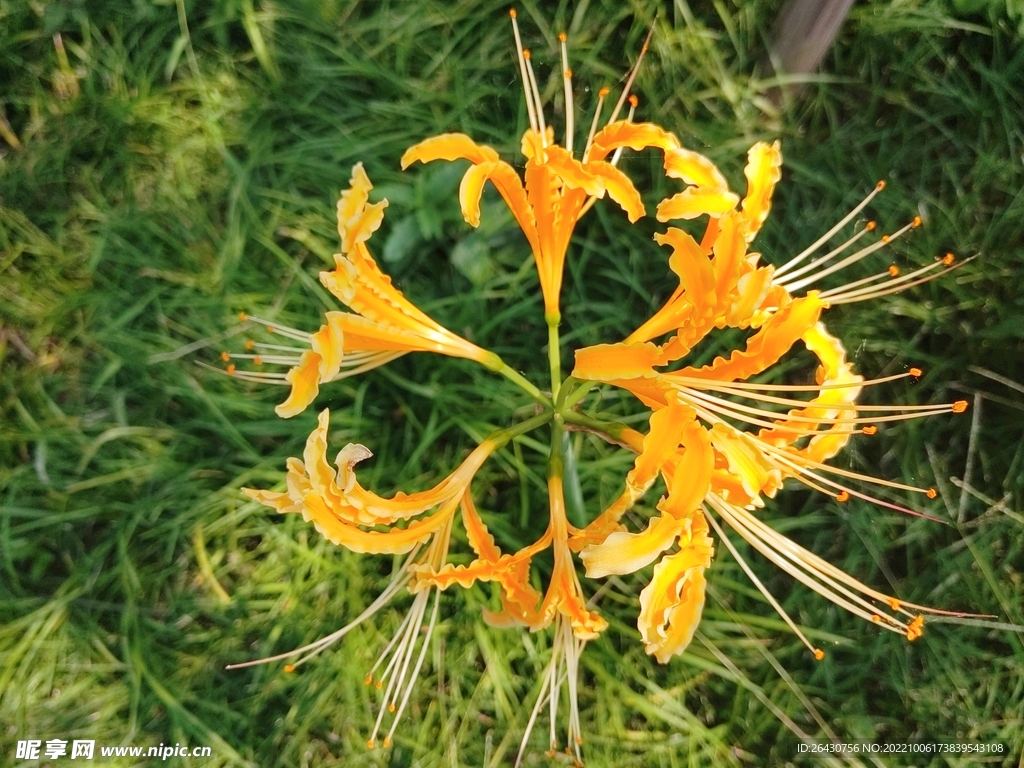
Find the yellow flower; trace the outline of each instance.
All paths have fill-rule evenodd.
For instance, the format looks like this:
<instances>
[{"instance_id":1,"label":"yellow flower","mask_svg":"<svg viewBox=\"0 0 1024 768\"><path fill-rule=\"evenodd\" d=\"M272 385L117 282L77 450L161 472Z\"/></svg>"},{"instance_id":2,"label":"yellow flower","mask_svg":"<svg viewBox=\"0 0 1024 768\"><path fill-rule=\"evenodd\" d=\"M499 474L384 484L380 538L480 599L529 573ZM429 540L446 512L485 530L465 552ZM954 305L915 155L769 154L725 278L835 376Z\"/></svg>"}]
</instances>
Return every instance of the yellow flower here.
<instances>
[{"instance_id":1,"label":"yellow flower","mask_svg":"<svg viewBox=\"0 0 1024 768\"><path fill-rule=\"evenodd\" d=\"M883 480L825 465L855 433L874 434L879 423L964 410L966 403L902 407L856 403L863 387L900 378L901 374L867 382L853 371L841 343L829 334L819 317L828 306L884 295L924 281L952 264L949 257L901 278L895 269L830 290L791 294L865 257L921 223L919 219L878 242L835 261L849 246L876 228L871 222L841 246L799 270L795 268L858 214L883 187L882 183L831 231L780 269L758 265L760 255L746 251L770 210L772 189L780 177L781 155L778 144L757 143L748 153L748 191L740 207L724 209L721 175L708 161L691 161L704 170L685 179L693 185L659 205L659 219L710 217L702 243L675 227L654 238L673 249L669 264L680 284L662 308L622 342L577 350L574 378L624 387L653 410L649 427L622 496L573 539L590 577L631 573L655 560L676 543L679 551L662 559L642 597L639 628L649 650L662 662L685 649L698 621L703 600L703 572L712 557L705 516L712 511L772 562L845 609L914 640L922 632L921 612L946 613L907 603L871 589L769 528L752 513L792 478L841 502L855 496L908 514L922 514L846 485L847 479L934 497L936 491ZM701 368L662 369L679 360L711 332L724 327L757 329L744 347ZM799 342L819 359L814 386L745 383L747 379L768 371ZM618 522L660 471L670 491L657 507L663 513L638 534L625 531ZM756 585L818 658L824 658L761 585L713 516L707 518ZM708 205L700 187L715 185L722 195ZM672 634L662 629L665 619L675 615ZM795 392L812 394L807 400L794 397ZM915 368L901 376L921 375ZM673 334L660 345L653 340Z\"/></svg>"},{"instance_id":2,"label":"yellow flower","mask_svg":"<svg viewBox=\"0 0 1024 768\"><path fill-rule=\"evenodd\" d=\"M242 372L230 367L228 372L245 379L291 385L288 398L276 408L277 415L287 418L302 412L318 394L320 384L368 371L409 352L432 352L473 360L493 370L502 368L500 358L447 330L409 301L379 268L365 244L382 222L387 200L372 204L368 202L371 183L360 162L353 169L350 188L342 193L337 206L338 230L341 241L341 253L335 255L335 270L320 273L321 283L340 301L352 309L354 313L326 312L326 323L316 332L311 334L257 318L242 318L261 323L270 331L308 345L307 349L255 344L255 348L267 347L271 354L225 356L293 366L284 374Z\"/></svg>"},{"instance_id":3,"label":"yellow flower","mask_svg":"<svg viewBox=\"0 0 1024 768\"><path fill-rule=\"evenodd\" d=\"M820 320L829 307L893 293L931 279L953 264L951 256L903 276L894 268L830 289L816 288L821 280L865 258L920 224L920 219L846 256L848 249L877 228L869 221L838 248L816 257L822 246L853 221L885 185L881 183L824 236L777 269L749 250L769 213L783 163L779 143L758 142L748 151L744 197L733 192L710 159L682 147L674 135L651 123L633 123L637 102L629 93L646 44L605 126L598 129L607 89L601 89L586 143L576 157L572 80L565 35L560 35L566 123L562 147L547 124L528 49L523 48L513 10L513 28L530 123L520 145L526 159L523 177L494 150L456 132L429 138L406 151L400 164L461 159L471 162L458 191L465 222L478 227L483 186L491 181L526 235L538 272L549 335L550 397L488 352L438 325L394 288L371 257L365 243L381 223L386 201L369 204L370 181L359 164L337 207L341 248L334 271L321 273L322 283L355 313L327 312L327 323L314 335L275 326L274 331L310 345L294 358L278 355L266 361L294 366L285 374L240 373L236 376L291 385L291 394L276 411L287 418L307 407L325 381L362 372L410 351L431 351L476 361L512 380L541 405L536 416L488 435L452 473L428 490L383 498L359 484L354 467L371 454L363 445L349 444L329 464L326 409L307 441L302 460L289 458L284 491L244 490L249 497L284 513L299 513L333 543L355 552L407 556L383 594L353 622L313 644L250 664L301 656L294 666L318 654L403 591L413 594L412 610L366 680L385 693L369 746L374 747L385 710L396 714L383 743L387 747L409 698L437 620L439 592L489 581L500 585L501 609L483 613L492 626L554 627L551 656L516 759L519 765L544 702L550 704L550 755L558 746L556 723L563 681L569 688L568 755L582 765L577 683L580 653L608 624L588 602L573 556L577 553L589 579L629 574L654 564L652 577L639 596L638 628L647 652L663 663L684 650L695 635L705 600L705 574L716 551L712 531L816 657L824 658L762 584L726 534L727 525L766 558L843 608L913 640L922 633L922 612L943 613L875 591L767 526L755 513L791 479L843 502L854 496L906 513L922 514L857 489L864 483L934 498L936 492L827 466L854 434L875 434L879 423L963 410L967 403L901 407L857 403L864 388L921 372L917 370L867 381L853 370L842 345ZM572 379L562 382L559 355L560 292L565 261L575 225L596 200L608 195L634 222L646 213L633 183L615 166L624 148L661 150L666 175L685 187L656 206L657 221L708 219L701 241L676 226L654 235L658 244L670 247L669 266L680 282L663 307L621 342L577 349ZM502 553L474 502L470 483L486 459L518 436L549 423L552 431L547 473L547 526L538 540L514 553ZM563 485L562 446L567 428L590 430L637 453L617 498L581 529L568 523ZM627 389L651 410L647 434L584 415L576 406L594 383ZM756 382L800 343L818 359L813 386ZM744 347L699 368L680 363L709 333L728 327L751 331ZM667 491L642 530L627 530L622 519L661 476ZM466 565L447 561L455 518L461 519L473 557ZM530 580L533 557L550 547L554 563L543 591ZM625 120L617 119L626 102L632 105Z\"/></svg>"}]
</instances>

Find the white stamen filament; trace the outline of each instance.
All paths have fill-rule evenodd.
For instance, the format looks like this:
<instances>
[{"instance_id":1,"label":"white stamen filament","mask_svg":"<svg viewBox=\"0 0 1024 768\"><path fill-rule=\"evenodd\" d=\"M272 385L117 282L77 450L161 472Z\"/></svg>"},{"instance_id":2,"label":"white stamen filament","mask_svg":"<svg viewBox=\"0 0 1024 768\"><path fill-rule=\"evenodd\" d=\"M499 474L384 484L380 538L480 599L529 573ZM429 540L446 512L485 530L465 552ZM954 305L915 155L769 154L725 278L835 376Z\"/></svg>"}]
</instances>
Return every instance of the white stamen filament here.
<instances>
[{"instance_id":1,"label":"white stamen filament","mask_svg":"<svg viewBox=\"0 0 1024 768\"><path fill-rule=\"evenodd\" d=\"M654 31L657 19L656 17L648 32L639 54L638 59L630 71L624 88L609 118L607 125L615 122L621 110L630 94L630 90L638 73L640 66L647 51Z\"/></svg>"},{"instance_id":2,"label":"white stamen filament","mask_svg":"<svg viewBox=\"0 0 1024 768\"><path fill-rule=\"evenodd\" d=\"M567 37L564 32L559 35L563 73L563 83L565 99L565 148L569 153L573 153L574 121L574 106L571 77L572 79L572 72L569 66L567 47Z\"/></svg>"},{"instance_id":3,"label":"white stamen filament","mask_svg":"<svg viewBox=\"0 0 1024 768\"><path fill-rule=\"evenodd\" d=\"M605 98L609 92L607 88L601 88L598 95L598 100L586 143L581 162L585 163L589 160L589 156L597 129Z\"/></svg>"},{"instance_id":4,"label":"white stamen filament","mask_svg":"<svg viewBox=\"0 0 1024 768\"><path fill-rule=\"evenodd\" d=\"M798 265L815 252L858 215L885 186L885 182L879 182L871 192L852 210L816 241L776 270L775 277L777 279Z\"/></svg>"},{"instance_id":5,"label":"white stamen filament","mask_svg":"<svg viewBox=\"0 0 1024 768\"><path fill-rule=\"evenodd\" d=\"M525 50L524 55L531 93L534 100L538 124L538 130L542 146L547 147L547 131L543 111L543 105L540 94L529 51Z\"/></svg>"},{"instance_id":6,"label":"white stamen filament","mask_svg":"<svg viewBox=\"0 0 1024 768\"><path fill-rule=\"evenodd\" d=\"M752 582L803 643L816 655L820 651L808 639L802 631L755 574L745 559L740 554L716 519L705 510L707 519L727 548Z\"/></svg>"},{"instance_id":7,"label":"white stamen filament","mask_svg":"<svg viewBox=\"0 0 1024 768\"><path fill-rule=\"evenodd\" d=\"M539 128L530 86L530 79L527 71L526 56L521 39L517 21L517 15L514 9L509 12L512 20L514 36L517 50L517 55L526 99L526 103L531 130L539 131Z\"/></svg>"},{"instance_id":8,"label":"white stamen filament","mask_svg":"<svg viewBox=\"0 0 1024 768\"><path fill-rule=\"evenodd\" d=\"M862 301L876 298L905 290L911 287L928 282L954 269L958 269L973 259L973 257L949 266L945 261L940 260L901 277L879 285L852 291L845 291L841 288L838 292L830 295L827 300L831 305L837 305ZM942 267L947 268L939 272L934 271Z\"/></svg>"},{"instance_id":9,"label":"white stamen filament","mask_svg":"<svg viewBox=\"0 0 1024 768\"><path fill-rule=\"evenodd\" d=\"M877 607L860 596L856 592L875 598L884 603L890 599L835 568L837 574L831 575L819 566L824 562L809 552L768 527L748 512L723 500L714 494L708 494L708 501L729 525L753 547L774 564L808 587L855 615L872 622L898 634L907 634L908 625L886 613L879 612ZM853 590L846 587L842 583L849 585Z\"/></svg>"},{"instance_id":10,"label":"white stamen filament","mask_svg":"<svg viewBox=\"0 0 1024 768\"><path fill-rule=\"evenodd\" d=\"M787 280L791 280L801 276L826 263L844 251L866 235L875 230L873 225L870 221L869 224L855 233L846 241L839 246L822 256L799 268L792 272L785 275Z\"/></svg>"},{"instance_id":11,"label":"white stamen filament","mask_svg":"<svg viewBox=\"0 0 1024 768\"><path fill-rule=\"evenodd\" d=\"M787 276L787 280L779 280L775 275L774 282L785 287L788 292L792 293L812 284L829 275L867 257L890 244L918 225L916 219L890 235L884 237L877 242L858 251L833 265L805 278L790 283Z\"/></svg>"}]
</instances>

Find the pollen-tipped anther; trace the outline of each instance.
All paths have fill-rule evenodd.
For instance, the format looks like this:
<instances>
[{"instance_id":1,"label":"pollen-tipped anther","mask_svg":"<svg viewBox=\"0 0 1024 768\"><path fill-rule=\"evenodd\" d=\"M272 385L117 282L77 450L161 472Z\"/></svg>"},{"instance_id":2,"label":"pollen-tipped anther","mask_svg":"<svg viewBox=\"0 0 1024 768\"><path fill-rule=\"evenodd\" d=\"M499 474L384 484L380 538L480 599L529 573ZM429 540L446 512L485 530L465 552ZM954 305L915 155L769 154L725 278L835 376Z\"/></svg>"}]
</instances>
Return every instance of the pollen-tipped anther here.
<instances>
[{"instance_id":1,"label":"pollen-tipped anther","mask_svg":"<svg viewBox=\"0 0 1024 768\"><path fill-rule=\"evenodd\" d=\"M814 657L816 661L821 661L825 658L826 654L823 650L819 648L815 648L813 652Z\"/></svg>"},{"instance_id":2,"label":"pollen-tipped anther","mask_svg":"<svg viewBox=\"0 0 1024 768\"><path fill-rule=\"evenodd\" d=\"M962 413L966 411L968 407L968 402L965 400L959 400L954 402L952 406L952 411L958 414Z\"/></svg>"},{"instance_id":3,"label":"pollen-tipped anther","mask_svg":"<svg viewBox=\"0 0 1024 768\"><path fill-rule=\"evenodd\" d=\"M948 253L943 256L941 260L943 265L948 267L953 265L955 262L955 257L953 253Z\"/></svg>"}]
</instances>

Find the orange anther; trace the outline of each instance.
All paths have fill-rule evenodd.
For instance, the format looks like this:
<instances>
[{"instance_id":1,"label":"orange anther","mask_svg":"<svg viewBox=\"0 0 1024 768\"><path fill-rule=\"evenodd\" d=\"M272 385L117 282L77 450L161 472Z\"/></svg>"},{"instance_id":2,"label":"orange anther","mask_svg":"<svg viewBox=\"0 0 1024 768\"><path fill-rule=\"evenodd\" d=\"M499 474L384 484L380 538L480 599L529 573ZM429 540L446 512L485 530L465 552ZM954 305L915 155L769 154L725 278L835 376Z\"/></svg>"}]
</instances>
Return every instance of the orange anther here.
<instances>
[{"instance_id":1,"label":"orange anther","mask_svg":"<svg viewBox=\"0 0 1024 768\"><path fill-rule=\"evenodd\" d=\"M928 488L925 493L926 497L930 499L934 499L937 498L937 492L935 488Z\"/></svg>"},{"instance_id":2,"label":"orange anther","mask_svg":"<svg viewBox=\"0 0 1024 768\"><path fill-rule=\"evenodd\" d=\"M226 368L226 372L230 375L234 374L236 370L236 366L233 364L229 364Z\"/></svg>"},{"instance_id":3,"label":"orange anther","mask_svg":"<svg viewBox=\"0 0 1024 768\"><path fill-rule=\"evenodd\" d=\"M531 57L531 53L529 49L524 49L523 54L524 59L529 60Z\"/></svg>"},{"instance_id":4,"label":"orange anther","mask_svg":"<svg viewBox=\"0 0 1024 768\"><path fill-rule=\"evenodd\" d=\"M864 228L868 231L872 231L877 227L877 223L875 221L871 220L872 221L868 221Z\"/></svg>"},{"instance_id":5,"label":"orange anther","mask_svg":"<svg viewBox=\"0 0 1024 768\"><path fill-rule=\"evenodd\" d=\"M968 407L968 402L965 400L960 400L953 403L952 408L953 413L962 413L966 411Z\"/></svg>"},{"instance_id":6,"label":"orange anther","mask_svg":"<svg viewBox=\"0 0 1024 768\"><path fill-rule=\"evenodd\" d=\"M381 690L383 687L383 680L379 680L376 684L376 686L375 686L377 690Z\"/></svg>"},{"instance_id":7,"label":"orange anther","mask_svg":"<svg viewBox=\"0 0 1024 768\"><path fill-rule=\"evenodd\" d=\"M272 334L275 332L274 328L275 327L267 325L266 328L267 333Z\"/></svg>"},{"instance_id":8,"label":"orange anther","mask_svg":"<svg viewBox=\"0 0 1024 768\"><path fill-rule=\"evenodd\" d=\"M881 618L878 614L874 614L871 616L871 620L876 623L880 623L881 622Z\"/></svg>"},{"instance_id":9,"label":"orange anther","mask_svg":"<svg viewBox=\"0 0 1024 768\"><path fill-rule=\"evenodd\" d=\"M284 666L284 672L287 673L293 673L297 667L293 664L288 664Z\"/></svg>"},{"instance_id":10,"label":"orange anther","mask_svg":"<svg viewBox=\"0 0 1024 768\"><path fill-rule=\"evenodd\" d=\"M915 216L913 220L912 225L914 228L920 227L922 224L922 218L919 216Z\"/></svg>"},{"instance_id":11,"label":"orange anther","mask_svg":"<svg viewBox=\"0 0 1024 768\"><path fill-rule=\"evenodd\" d=\"M393 745L392 744L390 737L385 737L383 741L383 745L385 749L389 748Z\"/></svg>"},{"instance_id":12,"label":"orange anther","mask_svg":"<svg viewBox=\"0 0 1024 768\"><path fill-rule=\"evenodd\" d=\"M576 736L575 739L575 743L579 746L583 744L583 740L581 736Z\"/></svg>"},{"instance_id":13,"label":"orange anther","mask_svg":"<svg viewBox=\"0 0 1024 768\"><path fill-rule=\"evenodd\" d=\"M372 674L368 674L364 680L364 685L370 685L372 682Z\"/></svg>"},{"instance_id":14,"label":"orange anther","mask_svg":"<svg viewBox=\"0 0 1024 768\"><path fill-rule=\"evenodd\" d=\"M252 350L255 346L255 341L250 339L246 341L244 346L246 350Z\"/></svg>"},{"instance_id":15,"label":"orange anther","mask_svg":"<svg viewBox=\"0 0 1024 768\"><path fill-rule=\"evenodd\" d=\"M876 434L878 430L877 426L873 425L869 425L862 428L862 433L866 435L871 436Z\"/></svg>"},{"instance_id":16,"label":"orange anther","mask_svg":"<svg viewBox=\"0 0 1024 768\"><path fill-rule=\"evenodd\" d=\"M840 503L844 503L848 501L850 497L850 493L845 490L839 492L836 496L836 501Z\"/></svg>"},{"instance_id":17,"label":"orange anther","mask_svg":"<svg viewBox=\"0 0 1024 768\"><path fill-rule=\"evenodd\" d=\"M880 191L885 189L887 183L883 180L881 180L877 182L876 186L876 190Z\"/></svg>"},{"instance_id":18,"label":"orange anther","mask_svg":"<svg viewBox=\"0 0 1024 768\"><path fill-rule=\"evenodd\" d=\"M228 362L231 358L230 354L226 351L222 351L220 354L220 359L224 362Z\"/></svg>"},{"instance_id":19,"label":"orange anther","mask_svg":"<svg viewBox=\"0 0 1024 768\"><path fill-rule=\"evenodd\" d=\"M366 742L366 745L367 749L374 749L375 745L375 741L371 739Z\"/></svg>"},{"instance_id":20,"label":"orange anther","mask_svg":"<svg viewBox=\"0 0 1024 768\"><path fill-rule=\"evenodd\" d=\"M396 704L392 703L388 705L388 711L393 714L396 710ZM387 746L387 744L384 745Z\"/></svg>"},{"instance_id":21,"label":"orange anther","mask_svg":"<svg viewBox=\"0 0 1024 768\"><path fill-rule=\"evenodd\" d=\"M953 253L948 253L943 256L941 260L944 266L952 266L955 262L955 257Z\"/></svg>"},{"instance_id":22,"label":"orange anther","mask_svg":"<svg viewBox=\"0 0 1024 768\"><path fill-rule=\"evenodd\" d=\"M567 41L567 36L565 32L564 31L558 34L558 40L563 43Z\"/></svg>"},{"instance_id":23,"label":"orange anther","mask_svg":"<svg viewBox=\"0 0 1024 768\"><path fill-rule=\"evenodd\" d=\"M262 365L263 363L262 358L258 355L253 358L254 365Z\"/></svg>"},{"instance_id":24,"label":"orange anther","mask_svg":"<svg viewBox=\"0 0 1024 768\"><path fill-rule=\"evenodd\" d=\"M573 73L571 69L566 69L564 72L564 76L567 78L571 79L573 75Z\"/></svg>"},{"instance_id":25,"label":"orange anther","mask_svg":"<svg viewBox=\"0 0 1024 768\"><path fill-rule=\"evenodd\" d=\"M910 376L917 378L921 377L923 374L923 370L917 367L911 367L908 372Z\"/></svg>"},{"instance_id":26,"label":"orange anther","mask_svg":"<svg viewBox=\"0 0 1024 768\"><path fill-rule=\"evenodd\" d=\"M244 322L248 320L248 315L244 312L239 312L238 315L240 321Z\"/></svg>"},{"instance_id":27,"label":"orange anther","mask_svg":"<svg viewBox=\"0 0 1024 768\"><path fill-rule=\"evenodd\" d=\"M815 648L813 651L814 658L818 661L822 661L825 657L825 652L819 648Z\"/></svg>"},{"instance_id":28,"label":"orange anther","mask_svg":"<svg viewBox=\"0 0 1024 768\"><path fill-rule=\"evenodd\" d=\"M599 91L599 97L607 97L610 92L610 88L608 87L602 87Z\"/></svg>"},{"instance_id":29,"label":"orange anther","mask_svg":"<svg viewBox=\"0 0 1024 768\"><path fill-rule=\"evenodd\" d=\"M888 268L888 272L891 277L896 277L900 275L900 270L898 266L894 265L890 265Z\"/></svg>"},{"instance_id":30,"label":"orange anther","mask_svg":"<svg viewBox=\"0 0 1024 768\"><path fill-rule=\"evenodd\" d=\"M882 243L888 243L890 239L890 235L882 235L881 240Z\"/></svg>"},{"instance_id":31,"label":"orange anther","mask_svg":"<svg viewBox=\"0 0 1024 768\"><path fill-rule=\"evenodd\" d=\"M638 98L634 95L630 95L628 100L631 106L631 107L636 108L638 105Z\"/></svg>"}]
</instances>

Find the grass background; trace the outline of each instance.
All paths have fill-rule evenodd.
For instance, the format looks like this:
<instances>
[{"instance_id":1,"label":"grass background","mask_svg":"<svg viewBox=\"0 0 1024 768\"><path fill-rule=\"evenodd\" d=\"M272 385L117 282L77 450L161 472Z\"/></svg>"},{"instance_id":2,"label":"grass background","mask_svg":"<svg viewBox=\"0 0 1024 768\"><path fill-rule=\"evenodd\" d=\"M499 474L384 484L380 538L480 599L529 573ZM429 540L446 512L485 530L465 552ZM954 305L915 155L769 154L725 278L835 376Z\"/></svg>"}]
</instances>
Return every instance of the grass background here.
<instances>
[{"instance_id":1,"label":"grass background","mask_svg":"<svg viewBox=\"0 0 1024 768\"><path fill-rule=\"evenodd\" d=\"M222 348L241 349L235 314L244 309L310 329L331 302L314 278L334 251L333 202L359 160L391 204L376 252L405 292L448 326L495 350L537 382L544 379L539 292L523 243L495 198L485 198L484 227L469 231L456 210L459 166L398 171L400 152L425 136L460 129L512 156L525 123L504 2L169 2L0 2L0 75L4 139L0 171L0 764L11 761L18 738L94 738L100 743L212 745L214 758L170 765L510 765L545 661L547 636L484 629L477 613L493 596L484 588L445 596L437 642L392 751L365 751L377 701L361 680L400 617L387 611L292 676L275 666L226 673L223 665L290 648L332 631L357 613L382 586L393 563L336 550L304 523L243 502L238 487L279 482L285 456L299 453L316 411L286 422L272 415L278 391L253 388L202 369ZM838 463L939 488L944 527L853 502L841 507L799 490L783 492L764 512L776 527L871 584L919 603L993 614L1004 626L930 623L914 645L854 619L752 556L761 578L830 655L816 665L719 546L700 635L684 656L663 667L645 657L634 626L643 575L613 581L600 601L612 628L585 653L581 702L591 765L781 764L794 758L798 733L842 738L1001 741L1008 751L995 764L1017 765L1024 743L1024 622L1024 447L1024 302L1019 275L1024 213L1024 11L1014 2L906 0L857 3L818 75L780 108L765 62L778 2L593 2L521 4L520 17L550 103L560 104L554 33L568 28L580 107L593 105L585 86L617 85L657 10L660 15L652 50L638 81L642 118L658 122L713 159L740 189L745 150L754 140L781 138L787 166L758 247L775 264L825 230L882 177L890 186L870 210L888 231L920 212L928 224L888 253L905 266L947 251L979 258L953 275L897 297L831 310L827 319L866 374L922 365L925 378L876 393L883 403L971 399L970 414L902 425L856 442ZM331 405L334 442L363 441L377 454L360 475L380 491L424 487L456 464L481 435L529 408L515 390L459 361L411 355L377 371L327 387L318 405ZM620 337L661 303L673 286L649 221L629 229L618 212L601 203L577 231L564 293L566 348ZM523 542L543 524L543 442L522 438L486 466L474 484L480 504L504 546ZM616 494L631 457L576 434L581 492L590 511ZM585 407L637 417L610 391ZM634 177L648 179L658 159L642 155L624 160ZM546 764L544 735L537 733L526 764ZM668 187L642 181L649 207ZM980 760L941 758L932 764L973 765Z\"/></svg>"}]
</instances>

